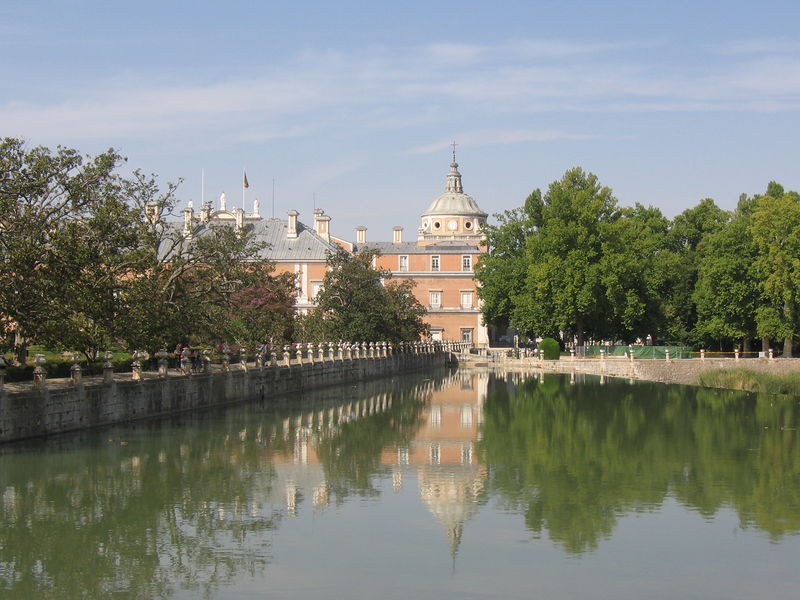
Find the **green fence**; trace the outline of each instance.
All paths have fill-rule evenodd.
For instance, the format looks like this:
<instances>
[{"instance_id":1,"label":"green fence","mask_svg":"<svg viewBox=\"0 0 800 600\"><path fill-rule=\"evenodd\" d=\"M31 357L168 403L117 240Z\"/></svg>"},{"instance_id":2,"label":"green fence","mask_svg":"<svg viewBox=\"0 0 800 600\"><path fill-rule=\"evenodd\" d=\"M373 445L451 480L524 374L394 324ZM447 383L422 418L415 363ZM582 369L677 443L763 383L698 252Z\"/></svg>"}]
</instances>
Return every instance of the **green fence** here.
<instances>
[{"instance_id":1,"label":"green fence","mask_svg":"<svg viewBox=\"0 0 800 600\"><path fill-rule=\"evenodd\" d=\"M634 359L665 359L667 349L671 358L680 359L692 357L692 351L690 347L682 346L633 346ZM585 356L588 358L599 358L601 350L605 350L607 356L624 356L630 351L631 347L626 345L618 346L585 346Z\"/></svg>"}]
</instances>

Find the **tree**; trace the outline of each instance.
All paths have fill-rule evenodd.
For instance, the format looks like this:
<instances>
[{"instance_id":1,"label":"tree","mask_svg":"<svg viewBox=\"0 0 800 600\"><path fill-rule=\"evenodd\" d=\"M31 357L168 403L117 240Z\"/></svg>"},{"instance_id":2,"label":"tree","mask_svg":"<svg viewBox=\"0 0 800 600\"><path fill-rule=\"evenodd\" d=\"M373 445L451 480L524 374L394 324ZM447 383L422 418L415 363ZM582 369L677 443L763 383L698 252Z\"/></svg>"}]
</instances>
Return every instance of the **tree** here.
<instances>
[{"instance_id":1,"label":"tree","mask_svg":"<svg viewBox=\"0 0 800 600\"><path fill-rule=\"evenodd\" d=\"M760 335L784 340L783 354L788 357L792 355L794 333L798 327L798 302L800 298L800 195L795 192L785 192L779 184L771 182L765 195L756 199L750 226L750 231L759 254L754 261L763 303L757 310L757 328Z\"/></svg>"},{"instance_id":2,"label":"tree","mask_svg":"<svg viewBox=\"0 0 800 600\"><path fill-rule=\"evenodd\" d=\"M381 283L392 275L387 271L372 268L373 259L379 254L374 250L365 250L353 255L341 249L328 256L328 271L323 280L322 288L316 297L318 307L304 322L305 335L315 341L330 340L363 341L382 340L395 342L415 340L425 333L427 328L423 320L426 310L413 295L413 282L407 280L399 283L389 282L385 286Z\"/></svg>"},{"instance_id":3,"label":"tree","mask_svg":"<svg viewBox=\"0 0 800 600\"><path fill-rule=\"evenodd\" d=\"M609 309L603 284L601 261L606 226L619 218L619 212L610 188L600 185L595 175L576 167L566 172L562 179L551 184L543 200L532 199L526 209L532 216L535 229L527 239L525 257L528 265L524 290L513 297L514 307L511 320L523 330L534 331L540 335L558 335L563 332L576 338L578 345L583 345L586 336L603 337L609 330Z\"/></svg>"},{"instance_id":4,"label":"tree","mask_svg":"<svg viewBox=\"0 0 800 600\"><path fill-rule=\"evenodd\" d=\"M90 221L102 222L107 201L113 198L116 184L115 168L124 160L112 149L93 158L81 156L76 150L59 147L53 152L43 146L28 150L21 139L5 138L0 143L0 316L15 333L14 345L19 359L24 360L28 343L32 339L52 337L54 324L61 321L66 329L74 331L65 302L90 303L88 298L68 294L75 288L63 285L80 272L85 258L81 253L99 240L103 235L84 236L88 230L80 224ZM102 283L94 289L106 291Z\"/></svg>"},{"instance_id":5,"label":"tree","mask_svg":"<svg viewBox=\"0 0 800 600\"><path fill-rule=\"evenodd\" d=\"M693 296L697 317L692 338L699 342L717 341L721 343L742 340L744 352L750 351L750 340L756 336L756 313L759 297L754 265L757 253L750 230L752 202L743 196L730 221L721 229L709 235L698 244L698 267L697 280Z\"/></svg>"},{"instance_id":6,"label":"tree","mask_svg":"<svg viewBox=\"0 0 800 600\"><path fill-rule=\"evenodd\" d=\"M665 282L663 304L665 326L663 333L668 341L685 342L691 340L697 317L694 303L692 297L696 286L699 260L697 248L705 237L718 231L724 227L730 218L729 213L719 208L711 198L705 198L697 205L683 212L674 218L666 238L666 250L660 254L659 263Z\"/></svg>"},{"instance_id":7,"label":"tree","mask_svg":"<svg viewBox=\"0 0 800 600\"><path fill-rule=\"evenodd\" d=\"M275 346L282 346L292 339L294 325L295 277L287 272L276 277L271 277L259 285L242 289L231 296L231 306L228 318L230 325L229 331L231 340L250 346L266 341Z\"/></svg>"},{"instance_id":8,"label":"tree","mask_svg":"<svg viewBox=\"0 0 800 600\"><path fill-rule=\"evenodd\" d=\"M535 230L533 210L541 206L541 192L535 189L526 200L523 207L495 215L498 225L486 225L483 230L487 241L488 251L480 257L475 269L475 277L479 282L478 294L482 301L481 306L482 315L485 323L500 329L506 329L510 324L514 307L513 298L523 292L528 267L525 254L525 247L528 238Z\"/></svg>"},{"instance_id":9,"label":"tree","mask_svg":"<svg viewBox=\"0 0 800 600\"><path fill-rule=\"evenodd\" d=\"M239 290L282 287L272 279L272 264L260 258L261 244L256 243L251 233L224 226L204 226L188 230L166 219L175 209L177 184L168 184L162 191L155 178L136 171L127 179L115 172L124 159L111 149L95 158L81 156L76 150L60 148L53 152L43 147L27 149L22 141L8 138L0 142L0 324L16 330L15 344L21 361L30 340L56 347L81 350L90 358L95 358L99 349L116 343L127 347L154 350L177 341L230 338L231 297Z\"/></svg>"},{"instance_id":10,"label":"tree","mask_svg":"<svg viewBox=\"0 0 800 600\"><path fill-rule=\"evenodd\" d=\"M656 208L643 206L637 203L633 208L621 208L618 219L604 225L604 232L600 262L602 284L608 304L610 317L609 332L613 337L629 343L650 336L654 338L664 326L664 317L662 303L666 283L663 271L659 266L670 221Z\"/></svg>"}]
</instances>

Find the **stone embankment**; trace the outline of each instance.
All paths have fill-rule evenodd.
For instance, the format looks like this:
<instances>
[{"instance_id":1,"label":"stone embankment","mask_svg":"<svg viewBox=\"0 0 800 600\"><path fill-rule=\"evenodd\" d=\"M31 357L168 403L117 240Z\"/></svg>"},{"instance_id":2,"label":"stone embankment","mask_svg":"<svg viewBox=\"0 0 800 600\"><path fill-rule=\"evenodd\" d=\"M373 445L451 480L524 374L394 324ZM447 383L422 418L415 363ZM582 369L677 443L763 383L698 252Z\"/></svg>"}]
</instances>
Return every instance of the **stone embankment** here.
<instances>
[{"instance_id":1,"label":"stone embankment","mask_svg":"<svg viewBox=\"0 0 800 600\"><path fill-rule=\"evenodd\" d=\"M260 399L299 396L303 391L368 380L443 366L451 362L454 349L432 344L420 344L402 352L387 352L385 348L358 354L331 351L318 357L286 356L280 363L256 364L213 365L201 374L182 371L139 372L102 377L5 384L0 379L0 443L66 432Z\"/></svg>"},{"instance_id":2,"label":"stone embankment","mask_svg":"<svg viewBox=\"0 0 800 600\"><path fill-rule=\"evenodd\" d=\"M490 351L484 355L462 355L462 366L492 366L510 369L523 368L565 373L578 373L637 379L659 382L690 385L696 385L698 375L704 371L743 368L754 371L779 375L791 372L800 372L800 359L741 358L675 359L630 360L626 358L608 357L604 359L585 359L564 357L556 361L543 361L533 358L515 358L506 356L506 351Z\"/></svg>"}]
</instances>

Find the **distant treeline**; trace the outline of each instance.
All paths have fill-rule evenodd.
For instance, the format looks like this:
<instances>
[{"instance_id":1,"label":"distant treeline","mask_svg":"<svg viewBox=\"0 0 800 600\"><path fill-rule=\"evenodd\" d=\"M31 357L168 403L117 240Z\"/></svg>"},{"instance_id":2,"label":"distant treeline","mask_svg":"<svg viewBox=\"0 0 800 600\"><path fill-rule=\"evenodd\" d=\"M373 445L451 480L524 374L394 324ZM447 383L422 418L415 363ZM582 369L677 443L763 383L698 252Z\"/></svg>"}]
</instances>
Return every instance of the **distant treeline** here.
<instances>
[{"instance_id":1,"label":"distant treeline","mask_svg":"<svg viewBox=\"0 0 800 600\"><path fill-rule=\"evenodd\" d=\"M800 196L771 181L763 195L741 195L736 210L725 211L708 198L670 220L652 206L619 207L609 187L602 186L595 175L574 167L550 185L545 195L534 189L522 207L497 215L498 224L486 227L489 250L476 268L485 321L500 328L511 326L524 333L558 337L581 345L588 341L610 340L630 343L650 337L655 342L688 344L718 350L766 348L774 341L783 344L783 355L791 354L800 315L797 310L800 281Z\"/></svg>"}]
</instances>

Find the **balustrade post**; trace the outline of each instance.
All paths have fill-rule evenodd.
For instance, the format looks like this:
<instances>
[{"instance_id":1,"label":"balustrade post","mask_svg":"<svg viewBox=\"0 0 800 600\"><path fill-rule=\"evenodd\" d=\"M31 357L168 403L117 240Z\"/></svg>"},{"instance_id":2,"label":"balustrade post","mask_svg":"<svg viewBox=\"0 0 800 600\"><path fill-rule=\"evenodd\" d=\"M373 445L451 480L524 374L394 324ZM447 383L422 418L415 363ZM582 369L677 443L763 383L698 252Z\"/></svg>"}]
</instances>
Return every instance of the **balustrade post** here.
<instances>
[{"instance_id":1,"label":"balustrade post","mask_svg":"<svg viewBox=\"0 0 800 600\"><path fill-rule=\"evenodd\" d=\"M80 353L74 352L71 357L73 362L72 366L70 368L70 376L72 384L77 385L82 384L82 370L80 364L79 365Z\"/></svg>"},{"instance_id":2,"label":"balustrade post","mask_svg":"<svg viewBox=\"0 0 800 600\"><path fill-rule=\"evenodd\" d=\"M221 369L223 373L228 373L230 370L230 347L225 343L222 348Z\"/></svg>"},{"instance_id":3,"label":"balustrade post","mask_svg":"<svg viewBox=\"0 0 800 600\"><path fill-rule=\"evenodd\" d=\"M307 356L308 362L312 365L313 365L315 361L314 357L315 345L314 343L308 343L306 344L307 352Z\"/></svg>"},{"instance_id":4,"label":"balustrade post","mask_svg":"<svg viewBox=\"0 0 800 600\"><path fill-rule=\"evenodd\" d=\"M35 388L42 388L46 387L47 374L44 366L46 363L45 354L35 354L34 362L36 365L33 372L33 384Z\"/></svg>"},{"instance_id":5,"label":"balustrade post","mask_svg":"<svg viewBox=\"0 0 800 600\"><path fill-rule=\"evenodd\" d=\"M210 348L206 348L202 354L202 369L204 373L211 373L211 357L212 351Z\"/></svg>"},{"instance_id":6,"label":"balustrade post","mask_svg":"<svg viewBox=\"0 0 800 600\"><path fill-rule=\"evenodd\" d=\"M333 342L328 342L328 352L331 363L335 360L334 347L335 346Z\"/></svg>"},{"instance_id":7,"label":"balustrade post","mask_svg":"<svg viewBox=\"0 0 800 600\"><path fill-rule=\"evenodd\" d=\"M113 357L113 353L110 351L105 351L104 356L106 361L103 365L103 382L108 384L113 382L113 365L112 361Z\"/></svg>"},{"instance_id":8,"label":"balustrade post","mask_svg":"<svg viewBox=\"0 0 800 600\"><path fill-rule=\"evenodd\" d=\"M632 363L635 359L635 356L634 349L632 345L629 345L629 359Z\"/></svg>"},{"instance_id":9,"label":"balustrade post","mask_svg":"<svg viewBox=\"0 0 800 600\"><path fill-rule=\"evenodd\" d=\"M132 380L137 381L142 381L142 365L141 361L145 358L146 354L142 351L133 351L132 374Z\"/></svg>"},{"instance_id":10,"label":"balustrade post","mask_svg":"<svg viewBox=\"0 0 800 600\"><path fill-rule=\"evenodd\" d=\"M605 361L605 350L601 348L599 352L600 352L600 361L603 362Z\"/></svg>"},{"instance_id":11,"label":"balustrade post","mask_svg":"<svg viewBox=\"0 0 800 600\"><path fill-rule=\"evenodd\" d=\"M670 362L670 352L668 348L666 349L665 350L665 358L666 362Z\"/></svg>"},{"instance_id":12,"label":"balustrade post","mask_svg":"<svg viewBox=\"0 0 800 600\"><path fill-rule=\"evenodd\" d=\"M737 346L734 351L734 357L736 361L738 361L740 357L740 352Z\"/></svg>"},{"instance_id":13,"label":"balustrade post","mask_svg":"<svg viewBox=\"0 0 800 600\"><path fill-rule=\"evenodd\" d=\"M571 347L570 348L570 357L572 361L576 360L576 355L574 346L573 346Z\"/></svg>"},{"instance_id":14,"label":"balustrade post","mask_svg":"<svg viewBox=\"0 0 800 600\"><path fill-rule=\"evenodd\" d=\"M298 343L296 347L296 352L297 362L299 366L303 366L303 359L302 352L304 347L304 343Z\"/></svg>"},{"instance_id":15,"label":"balustrade post","mask_svg":"<svg viewBox=\"0 0 800 600\"><path fill-rule=\"evenodd\" d=\"M156 356L158 360L158 375L162 378L166 378L168 374L168 359L169 354L166 349L163 348L156 352Z\"/></svg>"},{"instance_id":16,"label":"balustrade post","mask_svg":"<svg viewBox=\"0 0 800 600\"><path fill-rule=\"evenodd\" d=\"M705 360L705 349L700 349L700 356L701 360Z\"/></svg>"},{"instance_id":17,"label":"balustrade post","mask_svg":"<svg viewBox=\"0 0 800 600\"><path fill-rule=\"evenodd\" d=\"M277 360L277 354L275 351L271 351L270 354L270 367L275 368L277 368L278 365Z\"/></svg>"},{"instance_id":18,"label":"balustrade post","mask_svg":"<svg viewBox=\"0 0 800 600\"><path fill-rule=\"evenodd\" d=\"M774 359L774 353L772 348L770 348L768 352L769 361Z\"/></svg>"},{"instance_id":19,"label":"balustrade post","mask_svg":"<svg viewBox=\"0 0 800 600\"><path fill-rule=\"evenodd\" d=\"M0 397L2 397L4 390L4 380L6 375L6 371L7 363L2 353L0 353Z\"/></svg>"},{"instance_id":20,"label":"balustrade post","mask_svg":"<svg viewBox=\"0 0 800 600\"><path fill-rule=\"evenodd\" d=\"M290 367L291 365L291 353L290 355L291 348L289 345L285 345L283 349L283 353L284 361L285 366Z\"/></svg>"}]
</instances>

